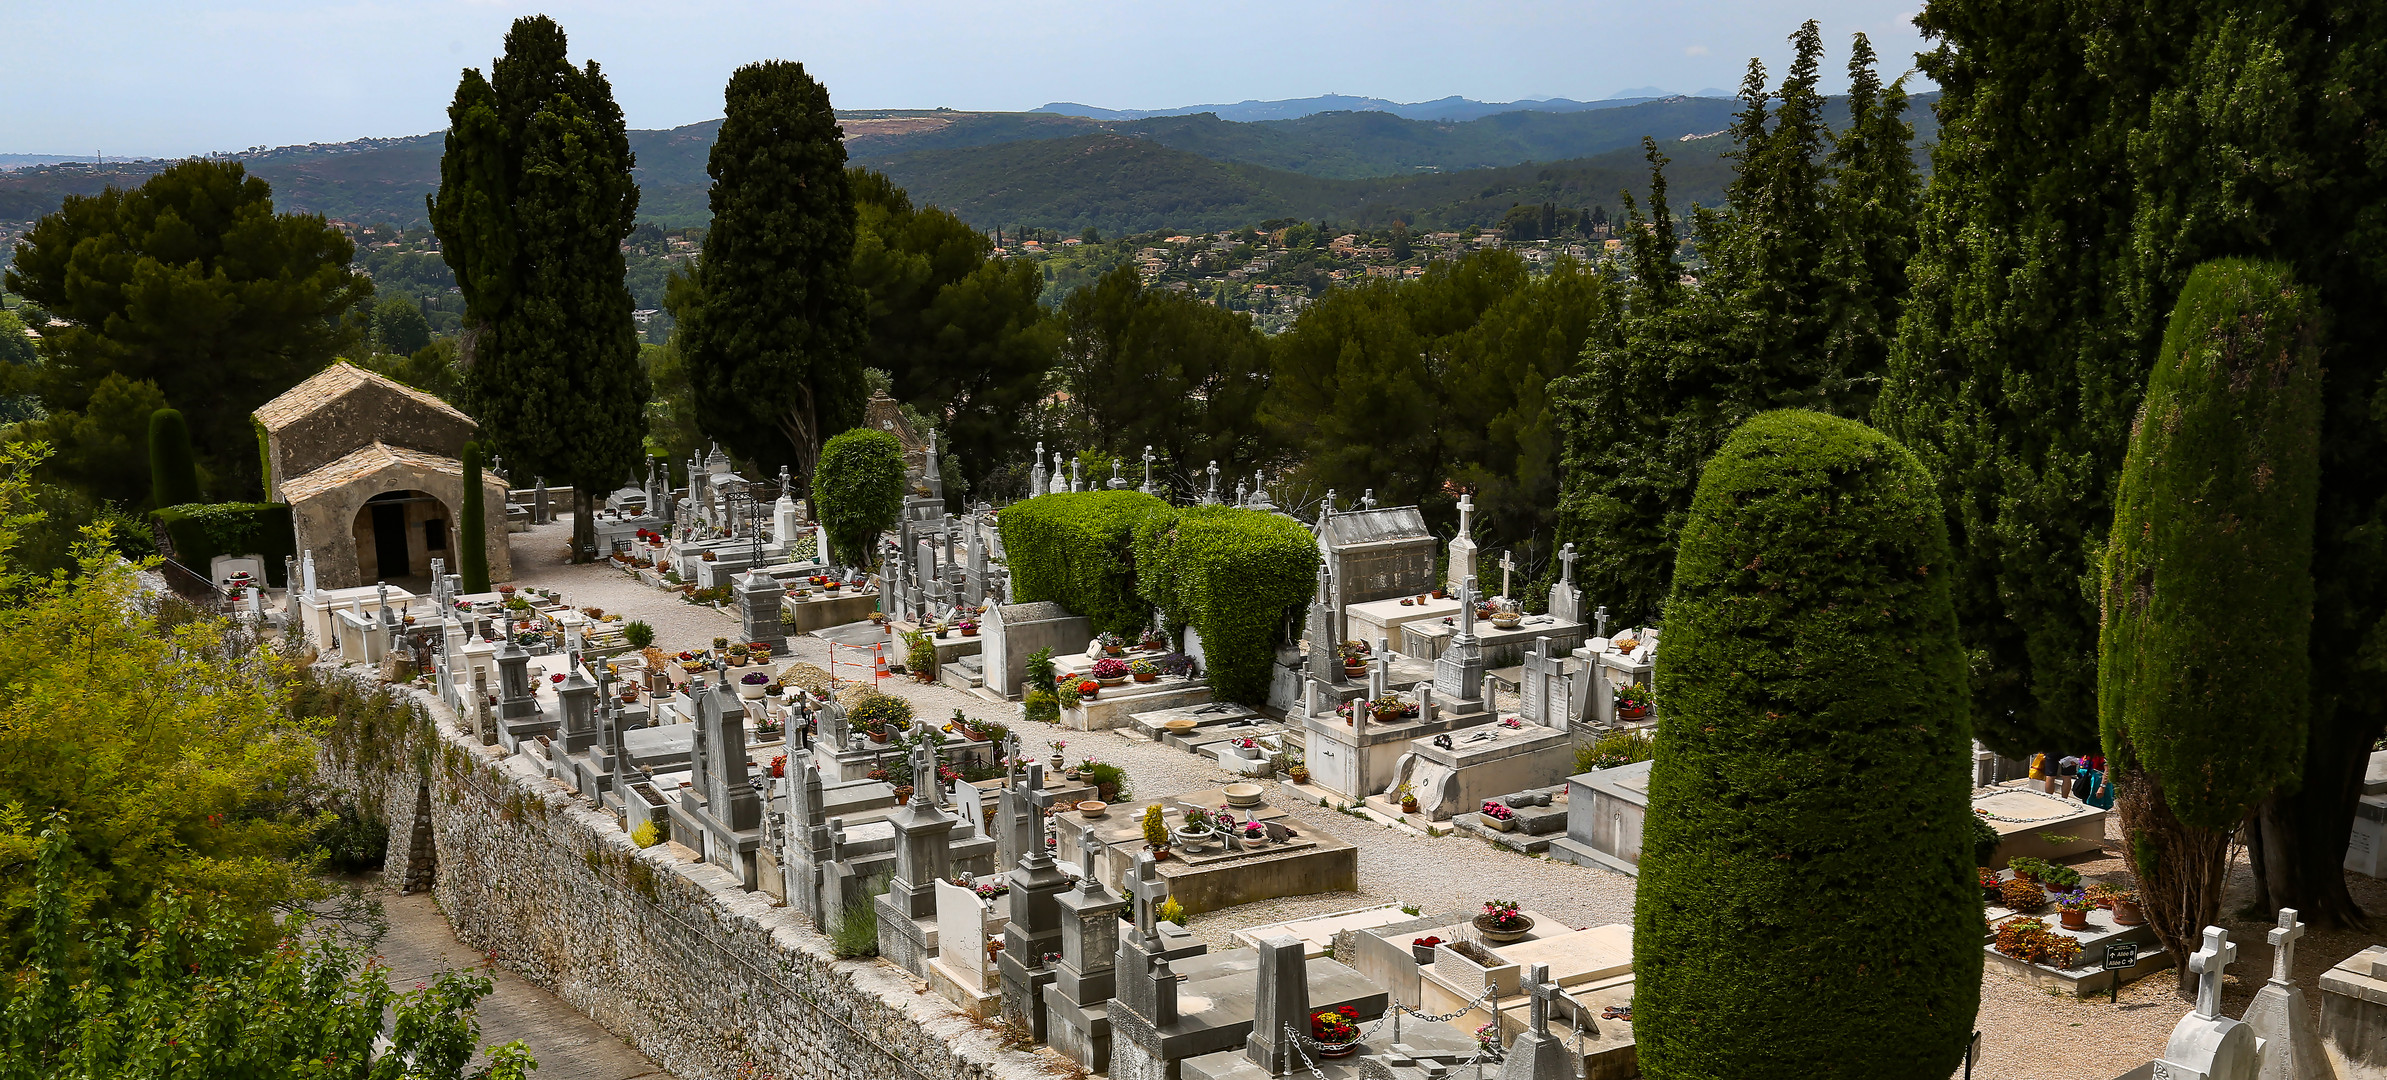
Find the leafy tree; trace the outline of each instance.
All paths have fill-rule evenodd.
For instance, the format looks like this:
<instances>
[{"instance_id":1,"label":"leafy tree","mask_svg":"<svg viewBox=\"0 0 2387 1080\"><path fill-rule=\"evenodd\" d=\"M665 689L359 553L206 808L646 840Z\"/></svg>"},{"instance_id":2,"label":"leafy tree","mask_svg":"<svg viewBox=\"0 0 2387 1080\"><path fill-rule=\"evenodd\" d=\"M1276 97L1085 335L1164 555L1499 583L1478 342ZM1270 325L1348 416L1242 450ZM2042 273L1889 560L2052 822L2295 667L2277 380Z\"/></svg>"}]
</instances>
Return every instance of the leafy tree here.
<instances>
[{"instance_id":1,"label":"leafy tree","mask_svg":"<svg viewBox=\"0 0 2387 1080\"><path fill-rule=\"evenodd\" d=\"M380 352L409 356L431 344L431 329L418 301L403 297L390 297L381 301L373 310L374 336Z\"/></svg>"},{"instance_id":2,"label":"leafy tree","mask_svg":"<svg viewBox=\"0 0 2387 1080\"><path fill-rule=\"evenodd\" d=\"M2 282L70 324L43 329L43 365L29 373L31 388L52 415L91 412L110 381L151 384L186 413L203 465L233 488L261 492L248 416L254 409L321 368L356 340L348 312L371 294L370 280L348 269L355 250L345 235L315 215L275 214L268 185L235 162L194 159L172 165L129 192L112 187L94 196L67 196L59 210L39 220L19 244ZM146 489L137 453L129 475L85 477L93 490Z\"/></svg>"},{"instance_id":3,"label":"leafy tree","mask_svg":"<svg viewBox=\"0 0 2387 1080\"><path fill-rule=\"evenodd\" d=\"M482 446L477 442L467 442L461 450L461 462L464 497L459 516L459 546L458 571L464 593L484 593L490 589L486 534L487 499L483 474Z\"/></svg>"},{"instance_id":4,"label":"leafy tree","mask_svg":"<svg viewBox=\"0 0 2387 1080\"><path fill-rule=\"evenodd\" d=\"M2218 917L2232 836L2251 810L2277 787L2293 787L2303 758L2309 704L2314 504L2320 474L2321 354L2315 297L2279 266L2227 259L2198 268L2182 292L2157 359L2118 485L2116 516L2102 581L2099 699L2102 734L2116 778L2127 847L2153 929L2174 956L2194 951L2200 930ZM2195 974L2181 969L2180 991L2193 993Z\"/></svg>"},{"instance_id":5,"label":"leafy tree","mask_svg":"<svg viewBox=\"0 0 2387 1080\"><path fill-rule=\"evenodd\" d=\"M168 403L154 382L130 380L120 372L110 372L100 380L80 410L55 411L13 426L0 436L0 442L40 442L57 450L41 467L47 485L72 490L77 496L54 507L136 506L150 495L148 441L149 419ZM90 517L57 523L68 537Z\"/></svg>"},{"instance_id":6,"label":"leafy tree","mask_svg":"<svg viewBox=\"0 0 2387 1080\"><path fill-rule=\"evenodd\" d=\"M1917 21L1937 45L1920 62L1944 95L1935 107L1942 121L1906 306L1877 420L1918 450L1939 475L1959 549L1959 603L1974 663L1976 724L1988 744L2008 754L2088 743L2098 611L2084 587L2101 557L2128 436L2169 313L2194 266L2233 255L2283 263L2317 295L2329 330L2313 575L2325 583L2314 610L2311 732L2301 786L2265 803L2248 835L2260 906L2289 905L2320 925L2354 925L2362 915L2346 890L2342 862L2368 749L2387 727L2387 667L2379 631L2387 590L2376 545L2387 504L2387 445L2369 408L2387 364L2387 267L2376 223L2387 213L2387 178L2374 165L2387 142L2387 79L2380 73L2387 23L2370 7L2293 2L2168 4L2157 17L2120 20L2077 0L2014 4L1933 0Z\"/></svg>"},{"instance_id":7,"label":"leafy tree","mask_svg":"<svg viewBox=\"0 0 2387 1080\"><path fill-rule=\"evenodd\" d=\"M539 15L516 20L487 79L475 68L464 72L453 102L438 194L430 200L431 220L466 301L465 392L493 449L518 474L568 482L574 489L573 553L576 561L594 558L594 500L643 462L644 405L649 391L637 357L638 343L619 245L634 226L639 197L624 122L606 79L593 61L578 70L567 63L565 34L551 19Z\"/></svg>"},{"instance_id":8,"label":"leafy tree","mask_svg":"<svg viewBox=\"0 0 2387 1080\"><path fill-rule=\"evenodd\" d=\"M455 337L437 338L408 355L376 354L365 365L377 373L455 404L464 402L464 374L460 366L460 353Z\"/></svg>"},{"instance_id":9,"label":"leafy tree","mask_svg":"<svg viewBox=\"0 0 2387 1080\"><path fill-rule=\"evenodd\" d=\"M1636 1028L1644 1073L1654 1080L1766 1080L1827 1074L1944 1077L1962 1060L1978 1004L1982 963L1979 894L1975 888L1964 657L1950 593L1945 522L1928 475L1911 453L1866 426L1811 411L1766 412L1739 426L1707 466L1683 532L1656 675L1660 718L1635 913ZM1886 907L1901 913L1891 922L1867 914Z\"/></svg>"},{"instance_id":10,"label":"leafy tree","mask_svg":"<svg viewBox=\"0 0 2387 1080\"><path fill-rule=\"evenodd\" d=\"M873 565L879 536L899 521L907 488L906 466L900 442L891 433L869 428L858 428L833 437L823 448L811 485L813 512L825 530L839 560L849 567L864 568Z\"/></svg>"},{"instance_id":11,"label":"leafy tree","mask_svg":"<svg viewBox=\"0 0 2387 1080\"><path fill-rule=\"evenodd\" d=\"M1779 88L1768 94L1763 66L1752 60L1732 129L1734 169L1725 210L1694 209L1695 229L1703 259L1694 287L1685 287L1662 170L1668 161L1645 142L1652 173L1648 218L1625 192L1630 275L1622 325L1591 338L1579 370L1558 385L1568 482L1560 504L1559 534L1582 550L1584 587L1628 623L1655 619L1674 564L1673 540L1683 524L1702 465L1738 423L1764 410L1800 406L1851 415L1868 408L1881 359L1877 328L1906 288L1894 268L1912 245L1899 215L1914 190L1911 168L1889 160L1907 153L1902 91L1879 92L1869 44L1859 35L1850 68L1859 90L1857 122L1835 139L1824 123L1817 84L1823 45L1812 21L1792 36L1797 55Z\"/></svg>"},{"instance_id":12,"label":"leafy tree","mask_svg":"<svg viewBox=\"0 0 2387 1080\"><path fill-rule=\"evenodd\" d=\"M864 338L864 296L853 280L856 212L845 167L846 153L826 89L795 63L772 61L738 68L725 90L727 112L709 157L711 228L694 274L696 296L680 310L680 344L705 430L733 453L768 473L792 465L800 483L811 481L827 433L860 423L865 393L859 354Z\"/></svg>"},{"instance_id":13,"label":"leafy tree","mask_svg":"<svg viewBox=\"0 0 2387 1080\"><path fill-rule=\"evenodd\" d=\"M1059 331L1039 300L1044 278L1031 261L989 261L991 247L984 234L937 207L914 209L908 195L880 172L848 170L858 213L852 277L867 296L868 337L863 353L867 366L890 373L896 397L926 413L945 434L966 485L974 491L992 471L1026 457L1035 438L1033 411L1053 362Z\"/></svg>"},{"instance_id":14,"label":"leafy tree","mask_svg":"<svg viewBox=\"0 0 2387 1080\"><path fill-rule=\"evenodd\" d=\"M1247 317L1173 292L1145 288L1134 266L1123 266L1063 300L1060 375L1070 394L1072 413L1068 437L1080 445L1139 465L1143 447L1151 445L1166 467L1198 471L1214 460L1231 476L1257 463L1266 451L1258 410L1268 385L1269 345Z\"/></svg>"},{"instance_id":15,"label":"leafy tree","mask_svg":"<svg viewBox=\"0 0 2387 1080\"><path fill-rule=\"evenodd\" d=\"M1588 340L1613 317L1610 286L1595 269L1563 256L1540 275L1523 276L1521 262L1512 268L1522 279L1502 293L1473 324L1451 338L1442 375L1443 410L1439 423L1445 471L1453 483L1471 492L1488 539L1504 546L1530 545L1546 553L1556 525L1556 507L1560 490L1558 425L1548 386L1571 372ZM1490 266L1516 260L1509 254L1472 256ZM1409 287L1428 292L1421 283Z\"/></svg>"},{"instance_id":16,"label":"leafy tree","mask_svg":"<svg viewBox=\"0 0 2387 1080\"><path fill-rule=\"evenodd\" d=\"M172 409L159 409L150 418L148 442L151 478L151 504L155 509L202 501L189 431L180 413Z\"/></svg>"},{"instance_id":17,"label":"leafy tree","mask_svg":"<svg viewBox=\"0 0 2387 1080\"><path fill-rule=\"evenodd\" d=\"M77 911L73 875L76 851L60 817L53 817L36 842L32 940L22 965L0 977L0 1070L9 1080L80 1080L87 1077L157 1080L198 1074L296 1080L523 1080L536 1063L520 1041L488 1048L486 1066L470 1068L480 1030L472 1010L493 988L486 976L445 970L404 995L391 989L383 965L327 938L305 939L309 920L301 914L276 933L284 947L263 952L240 947L245 912L181 893L159 896L139 931Z\"/></svg>"}]
</instances>

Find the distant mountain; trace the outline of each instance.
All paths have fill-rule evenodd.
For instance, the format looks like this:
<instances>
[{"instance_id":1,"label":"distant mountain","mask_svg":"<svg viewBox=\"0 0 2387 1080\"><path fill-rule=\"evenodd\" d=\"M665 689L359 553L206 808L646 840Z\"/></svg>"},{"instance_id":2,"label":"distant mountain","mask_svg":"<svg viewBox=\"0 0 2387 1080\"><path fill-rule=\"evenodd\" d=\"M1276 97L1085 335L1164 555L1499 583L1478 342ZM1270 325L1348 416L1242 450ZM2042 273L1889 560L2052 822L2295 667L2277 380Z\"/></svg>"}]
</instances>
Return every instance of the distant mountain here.
<instances>
[{"instance_id":1,"label":"distant mountain","mask_svg":"<svg viewBox=\"0 0 2387 1080\"><path fill-rule=\"evenodd\" d=\"M1410 119L1464 121L1507 112L1525 111L1566 112L1622 107L1670 94L1626 92L1605 100L1585 102L1561 98L1500 103L1482 102L1456 96L1416 103L1399 103L1384 99L1335 95L1271 101L1248 100L1234 104L1212 104L1153 110L1117 110L1066 102L1049 103L1032 112L1084 117L1091 119L1125 121L1208 113L1232 122L1255 122L1298 119L1329 112L1381 112Z\"/></svg>"},{"instance_id":2,"label":"distant mountain","mask_svg":"<svg viewBox=\"0 0 2387 1080\"><path fill-rule=\"evenodd\" d=\"M0 154L0 171L26 167L85 161L87 158L49 155L23 154Z\"/></svg>"}]
</instances>

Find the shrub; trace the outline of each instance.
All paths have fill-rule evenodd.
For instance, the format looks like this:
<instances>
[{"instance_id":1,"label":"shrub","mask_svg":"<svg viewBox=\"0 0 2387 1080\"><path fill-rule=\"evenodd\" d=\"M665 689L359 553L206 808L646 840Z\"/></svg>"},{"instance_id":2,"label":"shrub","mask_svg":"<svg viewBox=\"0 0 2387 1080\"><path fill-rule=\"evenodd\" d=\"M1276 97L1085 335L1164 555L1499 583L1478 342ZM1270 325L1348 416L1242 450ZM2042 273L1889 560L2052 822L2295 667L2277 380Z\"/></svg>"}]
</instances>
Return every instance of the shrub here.
<instances>
[{"instance_id":1,"label":"shrub","mask_svg":"<svg viewBox=\"0 0 2387 1080\"><path fill-rule=\"evenodd\" d=\"M284 558L295 553L295 537L291 506L281 503L191 503L160 508L151 515L172 546L174 560L206 576L211 560L218 555L262 554L269 584L287 585Z\"/></svg>"},{"instance_id":2,"label":"shrub","mask_svg":"<svg viewBox=\"0 0 2387 1080\"><path fill-rule=\"evenodd\" d=\"M1169 833L1162 808L1157 804L1147 808L1141 820L1141 827L1143 836L1149 846L1160 847L1169 842Z\"/></svg>"},{"instance_id":3,"label":"shrub","mask_svg":"<svg viewBox=\"0 0 2387 1080\"><path fill-rule=\"evenodd\" d=\"M1974 862L1980 866L1990 865L2003 839L1993 826L1977 813L1971 816L1974 842Z\"/></svg>"},{"instance_id":4,"label":"shrub","mask_svg":"<svg viewBox=\"0 0 2387 1080\"><path fill-rule=\"evenodd\" d=\"M1611 731L1590 743L1578 745L1575 752L1575 770L1579 772L1615 767L1649 759L1654 755L1655 738L1646 731Z\"/></svg>"},{"instance_id":5,"label":"shrub","mask_svg":"<svg viewBox=\"0 0 2387 1080\"><path fill-rule=\"evenodd\" d=\"M2045 964L2060 968L2070 968L2077 962L2082 951L2081 943L2075 938L2054 932L2041 918L2015 918L2001 925L1995 935L1994 947L2002 954L2031 963Z\"/></svg>"},{"instance_id":6,"label":"shrub","mask_svg":"<svg viewBox=\"0 0 2387 1080\"><path fill-rule=\"evenodd\" d=\"M864 889L864 899L843 906L830 931L833 955L845 959L875 956L878 951L878 918L875 904L869 895L872 890Z\"/></svg>"},{"instance_id":7,"label":"shrub","mask_svg":"<svg viewBox=\"0 0 2387 1080\"><path fill-rule=\"evenodd\" d=\"M1079 689L1080 684L1074 681L1060 687L1055 694L1055 698L1058 709L1075 709L1083 698ZM1054 715L1057 719L1058 713Z\"/></svg>"},{"instance_id":8,"label":"shrub","mask_svg":"<svg viewBox=\"0 0 2387 1080\"><path fill-rule=\"evenodd\" d=\"M1711 1077L1757 1080L1858 1072L1897 1076L1948 1076L1962 1058L1981 991L1980 900L1972 854L1966 666L1953 611L1945 519L1929 474L1904 447L1862 425L1810 412L1764 413L1739 427L1706 466L1682 532L1655 692L1668 705L1658 725L1635 918L1636 1029L1645 1074L1654 1080ZM1869 908L1901 912L1893 924L1869 916Z\"/></svg>"},{"instance_id":9,"label":"shrub","mask_svg":"<svg viewBox=\"0 0 2387 1080\"><path fill-rule=\"evenodd\" d=\"M900 520L906 488L906 466L900 441L891 433L868 428L858 428L833 436L823 445L812 479L812 506L838 560L848 567L869 567L880 534Z\"/></svg>"},{"instance_id":10,"label":"shrub","mask_svg":"<svg viewBox=\"0 0 2387 1080\"><path fill-rule=\"evenodd\" d=\"M655 631L651 625L641 620L635 620L626 624L623 628L624 641L634 649L644 649L652 646L655 639Z\"/></svg>"},{"instance_id":11,"label":"shrub","mask_svg":"<svg viewBox=\"0 0 2387 1080\"><path fill-rule=\"evenodd\" d=\"M1029 655L1025 664L1026 684L1032 689L1050 692L1057 690L1056 670L1051 649L1046 646Z\"/></svg>"},{"instance_id":12,"label":"shrub","mask_svg":"<svg viewBox=\"0 0 2387 1080\"><path fill-rule=\"evenodd\" d=\"M1017 602L1052 601L1088 618L1096 632L1131 634L1147 623L1150 606L1137 595L1133 541L1135 525L1147 515L1168 509L1162 500L1133 491L1104 491L1045 495L1008 506L998 518Z\"/></svg>"},{"instance_id":13,"label":"shrub","mask_svg":"<svg viewBox=\"0 0 2387 1080\"><path fill-rule=\"evenodd\" d=\"M1309 602L1314 594L1320 555L1315 537L1296 521L1278 514L1227 506L1199 506L1151 513L1136 525L1135 560L1138 592L1174 627L1189 627L1199 633L1212 687L1223 700L1264 701L1268 695L1275 649L1282 642L1290 614Z\"/></svg>"},{"instance_id":14,"label":"shrub","mask_svg":"<svg viewBox=\"0 0 2387 1080\"><path fill-rule=\"evenodd\" d=\"M657 824L657 819L650 818L641 822L632 832L631 837L634 843L642 849L651 847L667 838L666 834Z\"/></svg>"},{"instance_id":15,"label":"shrub","mask_svg":"<svg viewBox=\"0 0 2387 1080\"><path fill-rule=\"evenodd\" d=\"M1023 700L1023 716L1030 721L1051 724L1058 722L1060 709L1059 698L1057 692L1037 689L1028 691Z\"/></svg>"},{"instance_id":16,"label":"shrub","mask_svg":"<svg viewBox=\"0 0 2387 1080\"><path fill-rule=\"evenodd\" d=\"M2047 903L2047 895L2039 884L2019 877L2014 877L2004 881L1999 887L2001 905L2018 912L2033 913L2043 910Z\"/></svg>"},{"instance_id":17,"label":"shrub","mask_svg":"<svg viewBox=\"0 0 2387 1080\"><path fill-rule=\"evenodd\" d=\"M314 839L324 854L324 868L337 873L357 873L380 868L387 861L388 823L376 821L351 801L342 797L331 807L329 819L316 830Z\"/></svg>"},{"instance_id":18,"label":"shrub","mask_svg":"<svg viewBox=\"0 0 2387 1080\"><path fill-rule=\"evenodd\" d=\"M1172 897L1163 900L1156 914L1159 920L1176 924L1183 926L1187 917L1184 907Z\"/></svg>"},{"instance_id":19,"label":"shrub","mask_svg":"<svg viewBox=\"0 0 2387 1080\"><path fill-rule=\"evenodd\" d=\"M848 721L857 729L891 728L895 725L909 722L913 716L913 706L905 699L881 693L873 693L859 700L848 709Z\"/></svg>"}]
</instances>

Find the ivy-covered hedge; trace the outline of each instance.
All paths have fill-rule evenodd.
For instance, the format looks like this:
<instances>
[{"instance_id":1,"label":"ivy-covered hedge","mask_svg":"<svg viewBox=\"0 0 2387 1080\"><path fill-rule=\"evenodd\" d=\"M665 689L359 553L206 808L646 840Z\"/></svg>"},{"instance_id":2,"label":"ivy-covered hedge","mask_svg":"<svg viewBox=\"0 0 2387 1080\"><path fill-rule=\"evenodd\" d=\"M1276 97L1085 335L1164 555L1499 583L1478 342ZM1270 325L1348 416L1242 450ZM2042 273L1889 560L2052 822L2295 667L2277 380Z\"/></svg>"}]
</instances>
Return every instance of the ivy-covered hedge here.
<instances>
[{"instance_id":1,"label":"ivy-covered hedge","mask_svg":"<svg viewBox=\"0 0 2387 1080\"><path fill-rule=\"evenodd\" d=\"M285 503L189 503L154 510L152 518L173 549L175 561L205 576L212 559L218 555L262 554L269 584L286 586L283 559L296 553L292 508Z\"/></svg>"},{"instance_id":2,"label":"ivy-covered hedge","mask_svg":"<svg viewBox=\"0 0 2387 1080\"><path fill-rule=\"evenodd\" d=\"M1211 684L1219 698L1242 702L1266 701L1275 649L1284 636L1288 613L1312 600L1320 554L1314 536L1296 521L1277 514L1226 506L1156 510L1137 523L1134 552L1139 594L1161 612L1171 632L1189 626L1200 634Z\"/></svg>"},{"instance_id":3,"label":"ivy-covered hedge","mask_svg":"<svg viewBox=\"0 0 2387 1080\"><path fill-rule=\"evenodd\" d=\"M998 517L1016 602L1053 601L1090 620L1094 631L1132 634L1149 622L1150 605L1139 597L1135 585L1134 528L1146 516L1170 509L1161 499L1131 491L1101 491L1044 495L1006 507Z\"/></svg>"},{"instance_id":4,"label":"ivy-covered hedge","mask_svg":"<svg viewBox=\"0 0 2387 1080\"><path fill-rule=\"evenodd\" d=\"M1945 1077L1957 1069L1977 1011L1982 969L1980 905L1969 800L1967 670L1952 604L1949 539L1932 478L1907 449L1862 424L1805 411L1758 415L1735 431L1706 467L1681 535L1655 680L1662 701L1635 912L1635 1017L1642 1069L1651 1080L1769 1080L1823 1076Z\"/></svg>"}]
</instances>

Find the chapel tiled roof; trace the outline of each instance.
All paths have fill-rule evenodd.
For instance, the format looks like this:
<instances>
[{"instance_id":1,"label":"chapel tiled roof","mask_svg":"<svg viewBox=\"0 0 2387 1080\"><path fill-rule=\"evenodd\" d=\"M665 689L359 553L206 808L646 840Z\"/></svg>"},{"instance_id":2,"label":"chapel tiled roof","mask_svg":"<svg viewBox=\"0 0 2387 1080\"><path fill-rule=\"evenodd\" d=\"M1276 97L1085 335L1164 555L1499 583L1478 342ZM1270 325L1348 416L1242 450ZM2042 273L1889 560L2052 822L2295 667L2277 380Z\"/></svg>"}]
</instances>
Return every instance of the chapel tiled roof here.
<instances>
[{"instance_id":1,"label":"chapel tiled roof","mask_svg":"<svg viewBox=\"0 0 2387 1080\"><path fill-rule=\"evenodd\" d=\"M377 386L396 393L416 403L470 424L471 418L440 399L344 361L338 361L263 405L251 415L270 432L277 431L320 410L339 398L366 386Z\"/></svg>"},{"instance_id":2,"label":"chapel tiled roof","mask_svg":"<svg viewBox=\"0 0 2387 1080\"><path fill-rule=\"evenodd\" d=\"M281 484L282 501L296 504L328 493L355 482L365 479L386 468L400 465L432 472L462 475L463 465L455 459L401 447L395 447L377 441L323 466Z\"/></svg>"}]
</instances>

